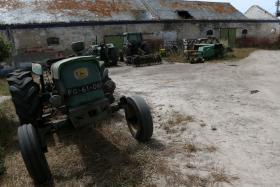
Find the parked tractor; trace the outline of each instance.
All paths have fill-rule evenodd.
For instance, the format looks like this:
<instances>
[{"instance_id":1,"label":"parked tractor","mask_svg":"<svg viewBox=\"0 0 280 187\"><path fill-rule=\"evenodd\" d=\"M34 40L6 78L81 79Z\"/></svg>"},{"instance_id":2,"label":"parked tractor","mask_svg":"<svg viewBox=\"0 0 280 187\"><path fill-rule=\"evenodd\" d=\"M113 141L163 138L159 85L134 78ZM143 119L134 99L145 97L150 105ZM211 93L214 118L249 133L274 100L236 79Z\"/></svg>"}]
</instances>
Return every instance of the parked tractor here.
<instances>
[{"instance_id":1,"label":"parked tractor","mask_svg":"<svg viewBox=\"0 0 280 187\"><path fill-rule=\"evenodd\" d=\"M123 34L124 38L124 54L126 58L126 63L130 65L140 66L142 65L146 65L159 64L162 62L161 58L159 54L154 54L149 43L143 40L143 36L142 33L125 33Z\"/></svg>"},{"instance_id":2,"label":"parked tractor","mask_svg":"<svg viewBox=\"0 0 280 187\"><path fill-rule=\"evenodd\" d=\"M185 54L187 58L187 62L188 61L191 63L202 63L206 60L210 60L216 58L222 57L224 55L225 51L223 44L221 44L217 38L213 37L210 37L206 38L202 38L194 41L196 41L194 44L192 41L191 45L186 46Z\"/></svg>"},{"instance_id":3,"label":"parked tractor","mask_svg":"<svg viewBox=\"0 0 280 187\"><path fill-rule=\"evenodd\" d=\"M88 48L86 53L89 55L91 55L98 56L102 62L103 60L104 62L106 67L115 66L117 66L118 65L119 55L118 49L113 45L115 44L110 43L106 44L102 43L104 44L94 45L92 45Z\"/></svg>"},{"instance_id":4,"label":"parked tractor","mask_svg":"<svg viewBox=\"0 0 280 187\"><path fill-rule=\"evenodd\" d=\"M114 93L116 85L109 76L108 69L106 69L104 63L94 56L76 56L64 59L49 61L47 65L43 66L40 64L32 64L32 71L13 71L7 80L15 108L20 121L20 125L18 129L18 136L19 144L22 156L27 169L34 182L39 184L47 182L53 178L48 164L45 155L47 151L47 136L58 130L62 123L66 125L71 125L78 129L95 124L104 119L109 118L111 114L120 110L124 110L127 123L132 136L139 142L145 142L149 141L153 133L153 121L149 107L145 100L139 96L123 96L117 101L115 101ZM74 47L77 53L81 55L84 48L81 44L76 43ZM52 119L64 119L58 123Z\"/></svg>"}]
</instances>

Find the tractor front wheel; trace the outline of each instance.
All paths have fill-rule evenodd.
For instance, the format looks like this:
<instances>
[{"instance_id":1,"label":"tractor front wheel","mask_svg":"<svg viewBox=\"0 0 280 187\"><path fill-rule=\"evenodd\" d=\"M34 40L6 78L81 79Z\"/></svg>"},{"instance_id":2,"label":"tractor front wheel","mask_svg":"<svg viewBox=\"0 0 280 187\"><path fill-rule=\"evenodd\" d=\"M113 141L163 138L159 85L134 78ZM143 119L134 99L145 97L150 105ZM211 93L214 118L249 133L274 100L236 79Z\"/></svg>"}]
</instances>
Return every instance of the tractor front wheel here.
<instances>
[{"instance_id":1,"label":"tractor front wheel","mask_svg":"<svg viewBox=\"0 0 280 187\"><path fill-rule=\"evenodd\" d=\"M132 135L137 141L141 142L145 142L149 141L153 134L153 122L152 117L149 106L143 98L138 96L135 96L131 97L127 97L126 99L125 114L129 129Z\"/></svg>"},{"instance_id":2,"label":"tractor front wheel","mask_svg":"<svg viewBox=\"0 0 280 187\"><path fill-rule=\"evenodd\" d=\"M30 124L26 125L23 125L18 128L18 136L19 144L22 156L23 159L29 174L33 179L35 183L40 184L45 183L51 180L51 173L46 159L41 145L39 135L37 130Z\"/></svg>"}]
</instances>

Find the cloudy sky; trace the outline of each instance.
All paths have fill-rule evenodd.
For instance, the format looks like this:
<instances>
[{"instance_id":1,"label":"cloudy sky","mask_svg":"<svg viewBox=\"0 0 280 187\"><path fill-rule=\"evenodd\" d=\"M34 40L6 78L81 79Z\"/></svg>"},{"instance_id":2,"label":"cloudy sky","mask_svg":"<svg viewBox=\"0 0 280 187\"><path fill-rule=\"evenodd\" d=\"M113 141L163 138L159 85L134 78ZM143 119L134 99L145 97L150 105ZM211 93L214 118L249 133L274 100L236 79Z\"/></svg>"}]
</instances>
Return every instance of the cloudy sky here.
<instances>
[{"instance_id":1,"label":"cloudy sky","mask_svg":"<svg viewBox=\"0 0 280 187\"><path fill-rule=\"evenodd\" d=\"M238 9L242 12L244 13L250 6L254 5L258 5L270 12L274 14L276 10L275 4L276 0L201 0L199 1L204 1L225 2L229 2L235 6Z\"/></svg>"}]
</instances>

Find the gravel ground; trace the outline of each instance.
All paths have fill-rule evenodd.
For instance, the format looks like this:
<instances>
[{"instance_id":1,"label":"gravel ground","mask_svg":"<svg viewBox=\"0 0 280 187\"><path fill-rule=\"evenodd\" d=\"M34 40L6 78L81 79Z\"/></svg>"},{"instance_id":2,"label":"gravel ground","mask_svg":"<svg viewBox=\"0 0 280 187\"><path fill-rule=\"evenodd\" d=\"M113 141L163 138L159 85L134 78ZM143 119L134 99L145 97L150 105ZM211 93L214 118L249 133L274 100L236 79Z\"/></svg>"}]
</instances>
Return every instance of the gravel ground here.
<instances>
[{"instance_id":1,"label":"gravel ground","mask_svg":"<svg viewBox=\"0 0 280 187\"><path fill-rule=\"evenodd\" d=\"M247 58L237 62L211 63L194 65L188 64L168 64L140 68L124 67L111 69L111 76L118 84L118 92L128 95L138 94L144 96L152 107L155 121L155 131L154 138L168 147L178 148L166 157L172 170L177 170L184 174L194 173L202 177L211 174L223 186L231 184L235 186L280 186L279 174L280 170L280 119L279 115L280 109L280 79L279 75L280 67L280 51L264 51L260 50L253 53ZM179 150L183 147L190 151L183 153Z\"/></svg>"}]
</instances>

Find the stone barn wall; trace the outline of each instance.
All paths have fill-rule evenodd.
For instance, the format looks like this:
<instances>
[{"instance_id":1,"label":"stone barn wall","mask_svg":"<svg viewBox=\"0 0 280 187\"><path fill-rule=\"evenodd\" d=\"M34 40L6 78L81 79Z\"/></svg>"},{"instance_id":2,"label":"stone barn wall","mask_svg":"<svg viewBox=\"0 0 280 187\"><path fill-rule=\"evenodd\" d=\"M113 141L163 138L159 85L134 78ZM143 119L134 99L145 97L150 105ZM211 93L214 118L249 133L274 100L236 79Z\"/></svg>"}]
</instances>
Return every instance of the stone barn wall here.
<instances>
[{"instance_id":1,"label":"stone barn wall","mask_svg":"<svg viewBox=\"0 0 280 187\"><path fill-rule=\"evenodd\" d=\"M27 27L3 29L0 30L0 34L11 41L13 44L13 60L15 63L39 61L49 58L57 57L60 55L68 55L72 54L71 43L77 41L84 41L88 45L95 41L102 42L104 35L120 34L126 32L135 32L152 33L148 37L151 39L161 40L163 43L185 39L194 39L204 37L206 36L207 31L212 30L214 35L218 38L220 37L220 28L227 28L236 29L236 47L244 47L255 46L264 47L268 47L271 45L278 45L279 41L280 27L279 22L273 21L269 22L265 21L244 21L238 22L216 21L197 21L173 22L169 21L167 22L155 22L131 23L115 24L82 26L51 26L49 27L45 26L41 28L31 27ZM56 38L55 44L48 44L47 40L50 38ZM247 30L247 34L244 34L244 30Z\"/></svg>"}]
</instances>

